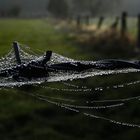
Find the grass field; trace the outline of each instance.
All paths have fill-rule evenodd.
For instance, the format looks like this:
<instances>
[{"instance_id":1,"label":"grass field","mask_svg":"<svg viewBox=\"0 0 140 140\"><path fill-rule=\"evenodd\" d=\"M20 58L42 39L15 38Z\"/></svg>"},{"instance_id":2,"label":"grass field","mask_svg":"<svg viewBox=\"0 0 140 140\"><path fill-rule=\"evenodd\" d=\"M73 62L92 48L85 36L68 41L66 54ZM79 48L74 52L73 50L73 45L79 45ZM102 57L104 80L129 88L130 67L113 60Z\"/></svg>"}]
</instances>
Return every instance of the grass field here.
<instances>
[{"instance_id":1,"label":"grass field","mask_svg":"<svg viewBox=\"0 0 140 140\"><path fill-rule=\"evenodd\" d=\"M0 89L0 139L3 140L49 140L103 140L101 139L110 140L123 140L125 139L130 140L135 139L135 140L139 139L139 133L140 129L123 126L115 125L99 119L95 119L84 116L80 113L76 113L60 107L41 101L36 98L29 95L29 93L35 93L57 98L73 99L81 101L85 100L100 99L110 99L125 98L139 95L140 88L139 84L135 85L129 86L128 87L116 90L112 89L104 91L103 94L92 94L88 92L86 94L80 92L76 93L74 92L58 91L47 89L43 89L38 87L32 86L26 86L18 88L8 89ZM85 58L90 59L95 56L89 56L88 53L79 53L81 51L77 44L69 38L69 34L65 32L61 32L55 24L45 19L40 20L34 19L30 20L0 19L0 55L2 56L8 52L11 48L12 42L16 40L17 41L22 44L25 44L31 47L31 49L38 53L43 52L47 50L52 50L57 53L70 57L78 59L83 59ZM125 74L105 76L96 76L92 78L87 78L82 80L68 81L68 83L76 84L80 86L85 85L93 88L111 86L128 82L136 81L140 79L139 73L135 73L131 74ZM98 112L95 110L89 110L87 111L96 114L100 114L104 113L104 117L114 118L121 121L139 123L140 111L140 105L139 100L135 102L127 102L124 107L120 108L116 111L112 109L108 110L102 110ZM61 83L47 83L47 86L55 87L60 88L67 88Z\"/></svg>"},{"instance_id":2,"label":"grass field","mask_svg":"<svg viewBox=\"0 0 140 140\"><path fill-rule=\"evenodd\" d=\"M4 20L0 20L0 51L1 55L6 53L11 47L13 41L17 41L22 44L26 45L30 47L35 51L37 51L38 48L41 51L52 50L55 52L60 53L64 53L68 54L72 52L73 54L76 50L75 46L71 43L67 41L67 35L65 34L60 33L60 31L55 30L55 27L50 24L52 23L48 23L48 21L44 19L45 20L35 20L37 19L29 20L18 20L10 19L6 19ZM69 51L64 51L64 50L68 50Z\"/></svg>"}]
</instances>

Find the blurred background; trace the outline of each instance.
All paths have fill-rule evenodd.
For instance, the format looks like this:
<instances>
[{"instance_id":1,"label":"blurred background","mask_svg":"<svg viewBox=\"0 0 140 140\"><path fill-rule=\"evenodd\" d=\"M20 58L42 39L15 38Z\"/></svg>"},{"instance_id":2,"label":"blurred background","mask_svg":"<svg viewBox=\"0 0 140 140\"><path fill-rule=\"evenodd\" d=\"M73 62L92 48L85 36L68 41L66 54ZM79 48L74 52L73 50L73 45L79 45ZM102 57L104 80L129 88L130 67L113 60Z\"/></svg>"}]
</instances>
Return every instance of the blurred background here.
<instances>
[{"instance_id":1,"label":"blurred background","mask_svg":"<svg viewBox=\"0 0 140 140\"><path fill-rule=\"evenodd\" d=\"M114 1L106 0L105 1L99 0L86 0L88 1L80 0L75 1L73 0L63 0L58 3L56 0L51 0L53 1L47 0L40 0L42 1L34 0L13 0L15 1L7 0L1 1L3 0L0 1L0 5L1 11L0 9L1 15L1 17L9 17L13 15L13 16L22 17L30 17L28 18L37 17L45 17L63 13L64 16L71 16L69 17L79 14L89 14L93 16L102 15L112 15L112 16L120 14L123 11L128 11L131 16L135 16L140 12L139 9L139 0L133 0L135 1L127 0L112 0ZM52 7L55 7L56 5L57 8L52 8L52 9L56 9L54 11L56 11L62 7L63 11L62 13L53 12L51 9L51 6L51 5L55 5Z\"/></svg>"},{"instance_id":2,"label":"blurred background","mask_svg":"<svg viewBox=\"0 0 140 140\"><path fill-rule=\"evenodd\" d=\"M11 48L13 41L18 41L22 49L27 49L28 47L34 52L39 55L43 55L46 50L51 50L56 53L78 60L98 60L115 58L117 59L136 60L140 59L140 0L54 0L0 0L0 56L2 57L6 55ZM39 87L33 85L14 88L0 88L0 139L3 140L34 140L46 140L91 140L95 139L100 140L105 139L116 140L121 139L134 140L139 139L140 133L139 127L129 127L125 125L121 125L113 124L103 119L85 116L81 113L77 113L64 107L57 106L57 103L71 103L70 100L75 100L77 101L75 105L83 106L88 105L89 107L104 106L112 105L113 103L108 103L92 104L91 101L96 100L100 101L105 100L132 99L139 96L140 86L140 80L139 72L131 73L115 75L100 76L96 76L79 80L69 81L66 83L57 82L51 83L47 83ZM140 123L140 113L139 100L128 100L123 107L99 109L80 109L85 112L115 120L121 122L131 123L139 125ZM48 99L56 103L55 105L41 100L38 98L30 96L30 93L36 93L44 96ZM91 95L91 91L87 91L86 94L83 86L98 90L94 90ZM123 85L122 88L115 88L114 85ZM107 87L113 87L108 90L104 90L98 87L103 87L103 89L107 89ZM81 87L83 92L80 90L76 90L77 87ZM88 100L88 104L84 102ZM121 103L119 100L117 103Z\"/></svg>"}]
</instances>

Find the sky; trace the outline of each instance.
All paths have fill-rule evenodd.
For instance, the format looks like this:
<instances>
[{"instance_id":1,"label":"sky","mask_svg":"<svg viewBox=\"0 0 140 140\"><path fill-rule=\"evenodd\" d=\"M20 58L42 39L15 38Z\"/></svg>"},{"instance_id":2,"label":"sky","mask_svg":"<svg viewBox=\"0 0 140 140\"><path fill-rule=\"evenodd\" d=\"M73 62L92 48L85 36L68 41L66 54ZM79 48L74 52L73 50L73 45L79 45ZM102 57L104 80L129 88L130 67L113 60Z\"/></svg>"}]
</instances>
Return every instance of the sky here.
<instances>
[{"instance_id":1,"label":"sky","mask_svg":"<svg viewBox=\"0 0 140 140\"><path fill-rule=\"evenodd\" d=\"M122 9L127 11L132 15L138 15L136 14L140 13L140 0L121 0L123 1L122 5Z\"/></svg>"}]
</instances>

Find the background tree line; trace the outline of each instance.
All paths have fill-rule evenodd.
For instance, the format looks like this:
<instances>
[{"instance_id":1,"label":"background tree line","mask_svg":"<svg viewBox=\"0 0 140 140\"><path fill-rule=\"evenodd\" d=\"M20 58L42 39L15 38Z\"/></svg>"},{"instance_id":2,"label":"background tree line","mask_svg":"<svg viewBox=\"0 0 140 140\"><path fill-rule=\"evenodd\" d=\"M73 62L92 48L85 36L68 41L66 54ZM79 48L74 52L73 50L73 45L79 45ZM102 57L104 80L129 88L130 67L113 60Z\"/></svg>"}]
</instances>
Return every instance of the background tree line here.
<instances>
[{"instance_id":1,"label":"background tree line","mask_svg":"<svg viewBox=\"0 0 140 140\"><path fill-rule=\"evenodd\" d=\"M114 9L118 10L120 8L116 7L123 1L119 0L39 0L41 1L36 0L32 1L34 0L24 1L26 0L16 0L12 2L9 1L11 0L7 0L4 2L0 2L0 16L3 17L8 16L6 17L13 16L17 17L20 15L24 13L26 13L30 15L30 13L35 14L37 14L37 12L41 12L42 14L46 12L47 14L56 18L63 18L80 15L89 15L94 16L101 15L102 13L106 14L107 13L113 13L111 12L115 10ZM27 3L25 2L27 1Z\"/></svg>"},{"instance_id":2,"label":"background tree line","mask_svg":"<svg viewBox=\"0 0 140 140\"><path fill-rule=\"evenodd\" d=\"M75 15L83 15L87 14L93 16L95 16L104 13L108 14L106 13L113 11L117 8L118 11L118 7L121 2L121 0L59 0L59 3L58 0L50 0L47 6L47 10L49 11L52 16L59 18L64 18Z\"/></svg>"}]
</instances>

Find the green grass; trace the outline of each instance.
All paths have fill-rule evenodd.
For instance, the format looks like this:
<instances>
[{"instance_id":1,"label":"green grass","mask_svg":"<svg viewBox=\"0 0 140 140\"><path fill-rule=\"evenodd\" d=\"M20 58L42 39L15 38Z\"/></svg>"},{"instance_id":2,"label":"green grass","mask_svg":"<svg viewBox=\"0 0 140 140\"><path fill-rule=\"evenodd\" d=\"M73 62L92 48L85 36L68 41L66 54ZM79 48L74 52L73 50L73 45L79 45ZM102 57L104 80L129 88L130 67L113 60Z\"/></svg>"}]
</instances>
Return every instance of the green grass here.
<instances>
[{"instance_id":1,"label":"green grass","mask_svg":"<svg viewBox=\"0 0 140 140\"><path fill-rule=\"evenodd\" d=\"M136 86L132 86L125 88L117 90L112 90L114 89L104 91L103 94L91 94L78 92L77 94L72 92L70 93L59 91L55 91L47 89L38 88L33 86L25 86L20 88L8 89L4 89L0 90L0 139L3 140L47 140L94 140L92 139L99 140L105 139L122 140L126 139L128 140L137 139L139 134L139 129L123 127L116 125L111 124L107 122L96 119L92 119L84 116L80 113L75 113L51 104L41 101L36 98L29 95L29 93L36 93L49 96L61 98L71 99L75 99L80 101L98 99L111 99L124 98L130 96L135 96L139 95L140 88L139 84ZM66 32L62 32L58 29L58 25L52 22L45 19L40 20L36 19L29 20L21 19L17 20L13 19L0 19L0 55L2 56L8 52L11 48L12 42L16 40L20 43L30 46L32 50L39 53L48 50L52 50L57 53L74 58L81 59L88 58L90 59L95 56L89 56L84 52L81 54L79 54L80 50L73 41L74 40L69 39L69 34ZM101 76L79 80L76 80L70 83L79 85L80 86L86 85L93 88L98 87L104 87L110 85L114 85L132 81L139 80L139 72L134 74L125 74L105 76ZM125 107L118 109L117 113L114 109L110 110L101 110L99 114L103 112L106 117L116 118L119 120L123 120L139 122L140 115L137 111L139 108L139 102L134 103L127 103ZM68 88L59 83L47 83L47 86L62 88ZM96 109L91 111L96 114Z\"/></svg>"},{"instance_id":2,"label":"green grass","mask_svg":"<svg viewBox=\"0 0 140 140\"><path fill-rule=\"evenodd\" d=\"M0 54L2 55L6 53L11 47L13 41L17 41L22 44L28 45L30 47L35 51L39 50L42 51L51 50L57 53L67 54L69 55L75 52L76 50L75 46L71 43L67 41L67 35L61 33L55 29L55 26L52 26L51 23L46 20L39 20L35 19L29 20L20 20L8 19L2 20L1 18L0 23Z\"/></svg>"},{"instance_id":3,"label":"green grass","mask_svg":"<svg viewBox=\"0 0 140 140\"><path fill-rule=\"evenodd\" d=\"M42 89L38 89L34 90L34 87L29 87L17 88L6 90L0 90L0 136L2 140L6 139L10 139L10 140L14 138L14 140L25 139L29 140L34 139L48 139L52 140L56 139L58 140L67 139L71 139L75 138L76 132L73 137L71 130L74 124L69 119L75 120L75 113L71 113L70 111L61 110L58 106L58 108L50 104L40 101L37 99L28 95L30 92L42 94L48 92L48 94L52 94L53 92L47 91ZM80 58L81 55L74 55L79 52L75 44L68 39L68 34L60 32L60 30L56 29L57 25L47 20L30 19L26 20L22 19L18 20L14 19L0 19L0 56L5 55L11 48L13 41L18 41L22 45L28 45L34 51L38 53L43 53L47 50L51 50L62 55L71 57L76 58ZM68 130L66 132L71 134L66 134L63 132L63 128L59 129L61 126ZM80 116L76 114L77 120ZM79 124L81 122L79 118ZM67 123L67 125L64 124Z\"/></svg>"},{"instance_id":4,"label":"green grass","mask_svg":"<svg viewBox=\"0 0 140 140\"><path fill-rule=\"evenodd\" d=\"M52 108L52 106L48 104L40 102L32 97L28 96L28 92L34 92L32 91L25 91L25 89L18 90L14 89L7 90L0 90L0 122L1 124L0 129L0 133L1 139L12 139L12 137L17 136L13 139L39 139L40 137L45 138L52 139L55 137L58 139L65 137L54 131L50 125L50 123L47 119L47 117L51 116L56 115L57 110ZM2 56L6 54L11 48L13 41L18 41L21 45L24 44L30 46L32 50L38 53L43 53L47 50L51 50L57 53L63 54L67 56L74 55L76 51L76 47L72 43L67 40L67 35L55 29L55 25L53 26L50 24L54 24L45 20L26 20L4 19L0 19L0 55ZM49 114L49 116L43 116ZM52 115L51 114L52 111Z\"/></svg>"}]
</instances>

